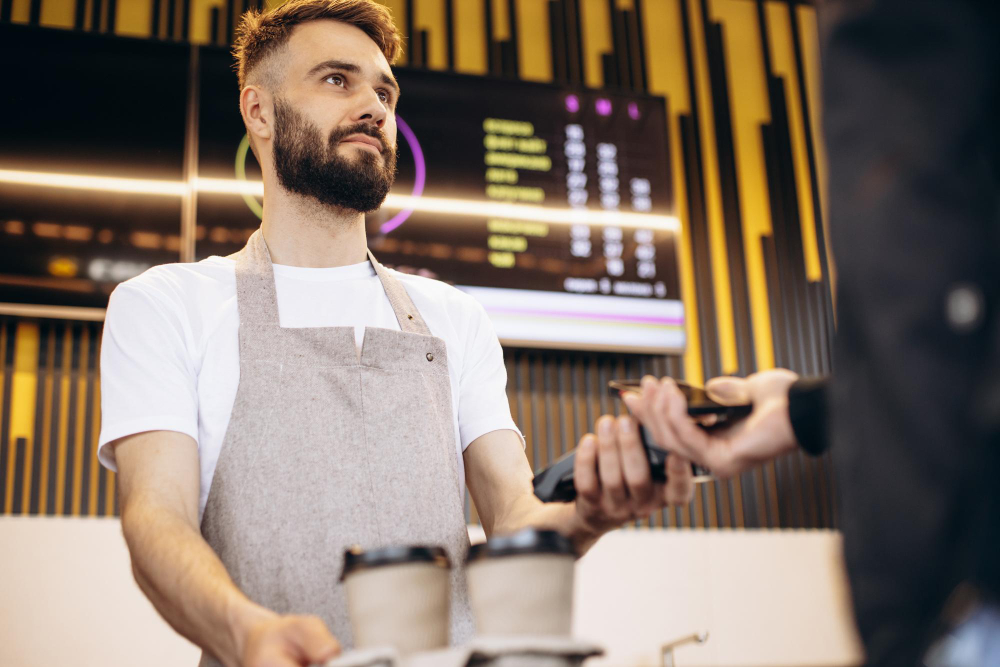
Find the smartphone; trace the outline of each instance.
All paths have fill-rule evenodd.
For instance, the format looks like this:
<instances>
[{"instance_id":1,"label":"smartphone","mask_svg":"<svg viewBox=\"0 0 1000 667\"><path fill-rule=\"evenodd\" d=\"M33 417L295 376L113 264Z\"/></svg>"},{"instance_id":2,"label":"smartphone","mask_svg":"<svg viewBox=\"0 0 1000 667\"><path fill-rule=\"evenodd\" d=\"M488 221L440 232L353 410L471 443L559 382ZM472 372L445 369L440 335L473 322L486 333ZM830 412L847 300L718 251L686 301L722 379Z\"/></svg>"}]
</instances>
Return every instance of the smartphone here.
<instances>
[{"instance_id":1,"label":"smartphone","mask_svg":"<svg viewBox=\"0 0 1000 667\"><path fill-rule=\"evenodd\" d=\"M698 416L714 414L720 418L715 422L739 419L750 414L752 406L748 404L730 405L723 405L710 399L705 389L691 385L681 381L675 381L678 387L687 400L687 413L692 416ZM625 391L631 391L641 395L642 391L640 380L613 380L608 383L608 393L616 398L620 398Z\"/></svg>"}]
</instances>

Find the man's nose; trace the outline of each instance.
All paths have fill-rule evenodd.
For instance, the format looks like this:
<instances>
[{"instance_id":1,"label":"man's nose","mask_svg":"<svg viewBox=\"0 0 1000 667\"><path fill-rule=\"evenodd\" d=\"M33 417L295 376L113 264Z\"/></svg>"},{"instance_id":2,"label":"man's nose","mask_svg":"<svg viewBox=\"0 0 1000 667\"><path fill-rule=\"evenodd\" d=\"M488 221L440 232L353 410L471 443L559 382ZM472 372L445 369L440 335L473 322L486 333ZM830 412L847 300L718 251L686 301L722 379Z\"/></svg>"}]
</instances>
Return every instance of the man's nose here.
<instances>
[{"instance_id":1,"label":"man's nose","mask_svg":"<svg viewBox=\"0 0 1000 667\"><path fill-rule=\"evenodd\" d=\"M380 129L384 126L387 115L387 110L384 104L379 98L378 94L374 89L370 89L357 93L360 97L357 108L355 112L355 120L359 122L370 122Z\"/></svg>"}]
</instances>

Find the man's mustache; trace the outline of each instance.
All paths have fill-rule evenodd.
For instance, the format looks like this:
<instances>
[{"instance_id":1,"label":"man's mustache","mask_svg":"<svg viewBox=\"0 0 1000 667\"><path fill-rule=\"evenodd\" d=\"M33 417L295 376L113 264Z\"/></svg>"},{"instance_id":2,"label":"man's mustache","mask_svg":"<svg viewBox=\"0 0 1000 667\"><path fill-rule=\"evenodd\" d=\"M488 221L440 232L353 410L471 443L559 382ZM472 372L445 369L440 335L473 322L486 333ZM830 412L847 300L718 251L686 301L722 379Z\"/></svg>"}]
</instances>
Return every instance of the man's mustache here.
<instances>
[{"instance_id":1,"label":"man's mustache","mask_svg":"<svg viewBox=\"0 0 1000 667\"><path fill-rule=\"evenodd\" d=\"M392 151L384 134L379 128L373 125L365 123L360 123L350 127L336 129L330 133L329 145L331 149L335 148L338 143L346 137L357 134L363 134L377 139L382 147L381 152L384 154Z\"/></svg>"}]
</instances>

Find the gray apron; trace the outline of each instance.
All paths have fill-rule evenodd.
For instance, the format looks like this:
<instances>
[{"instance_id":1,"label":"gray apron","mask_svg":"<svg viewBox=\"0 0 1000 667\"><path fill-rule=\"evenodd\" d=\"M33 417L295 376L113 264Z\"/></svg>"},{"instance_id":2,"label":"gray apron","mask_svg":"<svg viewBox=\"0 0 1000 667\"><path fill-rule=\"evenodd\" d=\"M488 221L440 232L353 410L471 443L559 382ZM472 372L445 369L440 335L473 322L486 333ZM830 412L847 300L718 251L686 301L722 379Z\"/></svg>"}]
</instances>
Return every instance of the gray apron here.
<instances>
[{"instance_id":1,"label":"gray apron","mask_svg":"<svg viewBox=\"0 0 1000 667\"><path fill-rule=\"evenodd\" d=\"M202 534L221 559L236 585L251 599L279 613L314 614L321 617L346 650L353 645L343 586L338 583L345 549L357 544L366 549L392 545L424 544L445 546L452 563L451 642L464 643L475 632L461 566L469 545L457 465L450 383L445 341L432 335L402 285L368 253L402 330L366 328L359 360L353 327L280 328L272 263L260 229L235 256L239 330L240 375L238 389L201 524ZM220 664L204 653L200 665Z\"/></svg>"}]
</instances>

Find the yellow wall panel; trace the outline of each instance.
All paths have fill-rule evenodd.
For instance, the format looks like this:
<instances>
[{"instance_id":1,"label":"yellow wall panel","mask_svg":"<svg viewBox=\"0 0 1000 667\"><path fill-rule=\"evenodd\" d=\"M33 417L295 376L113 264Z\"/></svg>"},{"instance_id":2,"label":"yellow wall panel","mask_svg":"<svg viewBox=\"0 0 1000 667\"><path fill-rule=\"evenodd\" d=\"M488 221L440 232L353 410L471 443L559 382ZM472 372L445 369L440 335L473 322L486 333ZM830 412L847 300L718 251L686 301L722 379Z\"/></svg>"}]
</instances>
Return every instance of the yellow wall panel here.
<instances>
[{"instance_id":1,"label":"yellow wall panel","mask_svg":"<svg viewBox=\"0 0 1000 667\"><path fill-rule=\"evenodd\" d=\"M581 20L584 68L584 80L587 87L598 88L603 87L603 70L601 57L603 53L611 53L613 49L607 0L579 0Z\"/></svg>"},{"instance_id":2,"label":"yellow wall panel","mask_svg":"<svg viewBox=\"0 0 1000 667\"><path fill-rule=\"evenodd\" d=\"M811 181L804 129L803 111L799 103L799 89L795 64L794 48L792 39L789 8L785 3L772 1L767 3L766 14L769 29L770 49L775 74L784 79L797 191L805 255L806 275L810 281L817 281L822 277L816 239L815 218L811 193Z\"/></svg>"},{"instance_id":3,"label":"yellow wall panel","mask_svg":"<svg viewBox=\"0 0 1000 667\"><path fill-rule=\"evenodd\" d=\"M493 0L490 4L492 9L493 35L494 39L499 41L509 39L510 35L508 9L507 4L508 0Z\"/></svg>"},{"instance_id":4,"label":"yellow wall panel","mask_svg":"<svg viewBox=\"0 0 1000 667\"><path fill-rule=\"evenodd\" d=\"M30 15L30 0L13 0L11 18L15 22L28 22Z\"/></svg>"},{"instance_id":5,"label":"yellow wall panel","mask_svg":"<svg viewBox=\"0 0 1000 667\"><path fill-rule=\"evenodd\" d=\"M11 412L10 445L7 465L9 471L14 471L17 438L25 438L27 442L23 474L26 481L30 479L34 441L34 427L37 385L37 366L39 355L39 326L32 322L18 322L15 335L14 370L11 389ZM13 499L13 484L9 484L7 491L6 507L10 507ZM27 511L27 495L30 485L26 483L23 487L24 494L22 508Z\"/></svg>"},{"instance_id":6,"label":"yellow wall panel","mask_svg":"<svg viewBox=\"0 0 1000 667\"><path fill-rule=\"evenodd\" d=\"M73 0L44 0L41 7L40 23L44 26L51 27L72 28L74 24L76 2Z\"/></svg>"},{"instance_id":7,"label":"yellow wall panel","mask_svg":"<svg viewBox=\"0 0 1000 667\"><path fill-rule=\"evenodd\" d=\"M221 16L225 17L225 4L217 0L193 0L190 20L189 33L190 40L195 43L204 44L211 42L211 7L220 7ZM151 19L151 2L147 8L145 19L148 23ZM137 21L137 26L142 22Z\"/></svg>"},{"instance_id":8,"label":"yellow wall panel","mask_svg":"<svg viewBox=\"0 0 1000 667\"><path fill-rule=\"evenodd\" d=\"M715 0L712 5L713 18L722 22L731 107L734 147L743 231L751 314L757 364L760 369L773 368L774 361L766 276L760 236L771 233L771 214L760 125L771 121L764 64L755 4L739 0Z\"/></svg>"},{"instance_id":9,"label":"yellow wall panel","mask_svg":"<svg viewBox=\"0 0 1000 667\"><path fill-rule=\"evenodd\" d=\"M708 64L702 17L698 0L689 0L689 9L699 110L708 230L714 282L721 365L724 374L735 373L738 369L734 321L722 205L721 192Z\"/></svg>"},{"instance_id":10,"label":"yellow wall panel","mask_svg":"<svg viewBox=\"0 0 1000 667\"><path fill-rule=\"evenodd\" d=\"M647 73L650 92L668 98L668 123L675 202L675 213L681 221L682 228L678 240L678 258L682 297L685 305L687 346L684 358L684 376L693 384L703 384L702 361L691 243L681 140L679 128L678 114L690 113L690 101L686 76L686 62L684 50L679 0L664 0L644 3L644 29L647 54Z\"/></svg>"},{"instance_id":11,"label":"yellow wall panel","mask_svg":"<svg viewBox=\"0 0 1000 667\"><path fill-rule=\"evenodd\" d=\"M456 70L471 74L485 74L488 70L486 55L485 30L485 17L482 3L474 0L461 0L454 3L455 20L456 60Z\"/></svg>"},{"instance_id":12,"label":"yellow wall panel","mask_svg":"<svg viewBox=\"0 0 1000 667\"><path fill-rule=\"evenodd\" d=\"M415 4L415 30L428 30L428 43L427 48L428 66L432 69L442 70L447 68L447 43L444 0L421 0Z\"/></svg>"},{"instance_id":13,"label":"yellow wall panel","mask_svg":"<svg viewBox=\"0 0 1000 667\"><path fill-rule=\"evenodd\" d=\"M151 35L152 2L145 0L134 0L117 3L117 21L116 30L117 34L141 37ZM203 20L207 25L208 19L208 10L204 9L201 13L206 14ZM206 25L205 35L206 39L209 31ZM192 18L199 12L192 11ZM177 24L178 30L181 25Z\"/></svg>"},{"instance_id":14,"label":"yellow wall panel","mask_svg":"<svg viewBox=\"0 0 1000 667\"><path fill-rule=\"evenodd\" d=\"M553 77L553 69L549 33L548 0L516 0L518 12L519 52L520 78L533 81L551 81Z\"/></svg>"},{"instance_id":15,"label":"yellow wall panel","mask_svg":"<svg viewBox=\"0 0 1000 667\"><path fill-rule=\"evenodd\" d=\"M816 10L811 7L797 7L797 17L800 33L811 125L822 214L824 237L829 240L829 208L827 170L827 158L822 119L822 84L820 60L820 48ZM826 246L831 288L835 294L836 278L836 269L833 259L831 246L828 241Z\"/></svg>"}]
</instances>

